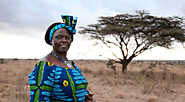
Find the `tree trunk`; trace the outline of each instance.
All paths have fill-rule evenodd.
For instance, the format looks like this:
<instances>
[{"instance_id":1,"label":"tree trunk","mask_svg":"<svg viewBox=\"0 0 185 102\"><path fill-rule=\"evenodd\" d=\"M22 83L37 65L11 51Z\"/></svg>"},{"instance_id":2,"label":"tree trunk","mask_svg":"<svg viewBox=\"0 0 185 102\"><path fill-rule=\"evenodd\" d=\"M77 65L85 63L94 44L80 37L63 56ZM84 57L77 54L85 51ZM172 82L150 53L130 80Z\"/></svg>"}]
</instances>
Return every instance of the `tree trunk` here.
<instances>
[{"instance_id":1,"label":"tree trunk","mask_svg":"<svg viewBox=\"0 0 185 102\"><path fill-rule=\"evenodd\" d=\"M122 73L124 74L127 69L127 65L129 64L124 64L123 62L122 67Z\"/></svg>"},{"instance_id":2,"label":"tree trunk","mask_svg":"<svg viewBox=\"0 0 185 102\"><path fill-rule=\"evenodd\" d=\"M129 59L124 59L122 62L122 73L126 73L124 72L127 71L127 67L128 65L132 60L135 56L134 53L133 55L128 58Z\"/></svg>"},{"instance_id":3,"label":"tree trunk","mask_svg":"<svg viewBox=\"0 0 185 102\"><path fill-rule=\"evenodd\" d=\"M122 65L122 73L126 73L124 72L127 71L128 60L123 60Z\"/></svg>"}]
</instances>

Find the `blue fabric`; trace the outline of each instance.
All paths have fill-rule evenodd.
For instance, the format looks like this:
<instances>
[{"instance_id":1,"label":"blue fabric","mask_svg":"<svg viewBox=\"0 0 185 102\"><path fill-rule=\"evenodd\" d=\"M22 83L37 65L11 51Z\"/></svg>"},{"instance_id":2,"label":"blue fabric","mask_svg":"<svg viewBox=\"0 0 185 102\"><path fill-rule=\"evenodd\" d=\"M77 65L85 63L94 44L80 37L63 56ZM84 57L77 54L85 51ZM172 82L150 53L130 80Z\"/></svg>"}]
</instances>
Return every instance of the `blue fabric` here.
<instances>
[{"instance_id":1,"label":"blue fabric","mask_svg":"<svg viewBox=\"0 0 185 102\"><path fill-rule=\"evenodd\" d=\"M30 102L84 102L85 100L85 95L90 93L87 91L89 90L86 90L88 82L87 81L83 76L79 68L74 64L75 69L69 69L58 66L51 63L50 62L40 61L35 66L34 70L30 73L29 77L30 91ZM71 78L72 80L69 79Z\"/></svg>"},{"instance_id":2,"label":"blue fabric","mask_svg":"<svg viewBox=\"0 0 185 102\"><path fill-rule=\"evenodd\" d=\"M77 17L72 18L74 17L73 16L67 15L61 15L61 17L64 23L60 24L57 25L50 30L49 37L49 41L51 45L51 39L55 31L61 28L64 28L68 30L71 35L72 38L73 34L77 33L76 32L75 26L76 26L77 21Z\"/></svg>"}]
</instances>

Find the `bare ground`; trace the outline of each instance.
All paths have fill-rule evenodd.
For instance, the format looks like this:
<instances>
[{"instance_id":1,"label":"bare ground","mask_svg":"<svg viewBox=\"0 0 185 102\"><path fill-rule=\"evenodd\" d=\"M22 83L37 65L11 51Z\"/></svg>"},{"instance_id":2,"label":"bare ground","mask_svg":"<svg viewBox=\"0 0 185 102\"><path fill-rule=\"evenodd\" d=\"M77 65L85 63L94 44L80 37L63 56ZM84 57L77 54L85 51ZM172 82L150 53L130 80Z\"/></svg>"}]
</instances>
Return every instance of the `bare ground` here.
<instances>
[{"instance_id":1,"label":"bare ground","mask_svg":"<svg viewBox=\"0 0 185 102\"><path fill-rule=\"evenodd\" d=\"M106 61L74 61L81 70L83 74L88 81L89 82L88 89L91 93L94 93L94 99L98 102L185 102L185 63L181 62L133 62L128 66L128 70L125 75L121 73L121 65L117 64L115 73L111 68L107 68ZM32 71L37 60L2 60L1 58L0 63L0 102L29 102L29 93L28 74Z\"/></svg>"}]
</instances>

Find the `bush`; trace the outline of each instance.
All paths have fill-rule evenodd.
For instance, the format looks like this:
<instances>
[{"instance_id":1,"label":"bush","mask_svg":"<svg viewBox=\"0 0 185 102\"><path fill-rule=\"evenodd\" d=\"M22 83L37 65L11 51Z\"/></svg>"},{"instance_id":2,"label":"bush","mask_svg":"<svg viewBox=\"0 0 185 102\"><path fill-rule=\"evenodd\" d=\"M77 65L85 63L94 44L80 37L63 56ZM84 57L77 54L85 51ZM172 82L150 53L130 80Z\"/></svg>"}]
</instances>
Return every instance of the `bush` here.
<instances>
[{"instance_id":1,"label":"bush","mask_svg":"<svg viewBox=\"0 0 185 102\"><path fill-rule=\"evenodd\" d=\"M150 63L151 68L152 67L156 67L156 64L152 63Z\"/></svg>"},{"instance_id":2,"label":"bush","mask_svg":"<svg viewBox=\"0 0 185 102\"><path fill-rule=\"evenodd\" d=\"M114 62L110 60L109 60L107 64L106 63L107 67L108 68L114 69L113 70L115 74L116 72L116 66L114 66Z\"/></svg>"},{"instance_id":3,"label":"bush","mask_svg":"<svg viewBox=\"0 0 185 102\"><path fill-rule=\"evenodd\" d=\"M175 65L171 62L168 62L167 60L166 64L171 65Z\"/></svg>"},{"instance_id":4,"label":"bush","mask_svg":"<svg viewBox=\"0 0 185 102\"><path fill-rule=\"evenodd\" d=\"M4 59L0 59L0 64L4 64Z\"/></svg>"},{"instance_id":5,"label":"bush","mask_svg":"<svg viewBox=\"0 0 185 102\"><path fill-rule=\"evenodd\" d=\"M16 58L12 59L15 61L18 61L18 59Z\"/></svg>"}]
</instances>

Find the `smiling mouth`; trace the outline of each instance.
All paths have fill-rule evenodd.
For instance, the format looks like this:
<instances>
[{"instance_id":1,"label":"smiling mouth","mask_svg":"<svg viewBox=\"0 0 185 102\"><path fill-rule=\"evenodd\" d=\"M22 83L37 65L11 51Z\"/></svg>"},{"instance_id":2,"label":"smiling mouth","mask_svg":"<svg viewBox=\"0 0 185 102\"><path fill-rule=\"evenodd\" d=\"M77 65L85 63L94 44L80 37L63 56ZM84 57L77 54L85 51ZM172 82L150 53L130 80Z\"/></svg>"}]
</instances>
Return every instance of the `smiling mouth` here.
<instances>
[{"instance_id":1,"label":"smiling mouth","mask_svg":"<svg viewBox=\"0 0 185 102\"><path fill-rule=\"evenodd\" d=\"M62 45L59 47L67 47L67 45Z\"/></svg>"}]
</instances>

